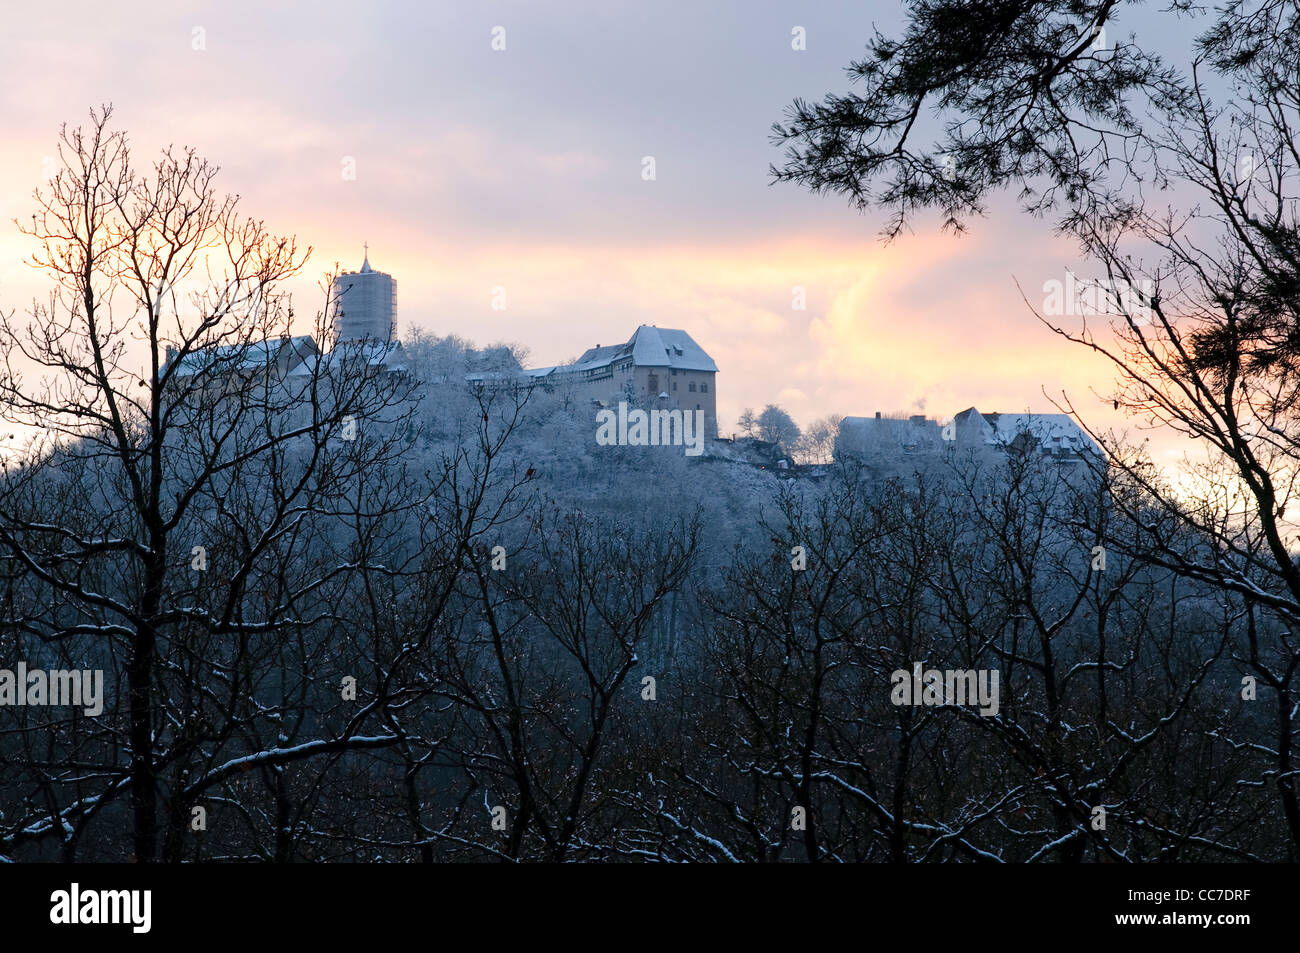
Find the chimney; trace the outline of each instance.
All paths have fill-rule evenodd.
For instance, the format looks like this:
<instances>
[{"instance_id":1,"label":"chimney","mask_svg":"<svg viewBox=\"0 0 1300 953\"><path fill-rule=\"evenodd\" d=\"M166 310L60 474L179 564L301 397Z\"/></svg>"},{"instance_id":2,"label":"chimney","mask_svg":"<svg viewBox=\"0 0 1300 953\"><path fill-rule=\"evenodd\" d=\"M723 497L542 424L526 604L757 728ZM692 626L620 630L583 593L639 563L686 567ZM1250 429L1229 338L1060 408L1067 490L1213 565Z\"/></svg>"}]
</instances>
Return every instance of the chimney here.
<instances>
[{"instance_id":1,"label":"chimney","mask_svg":"<svg viewBox=\"0 0 1300 953\"><path fill-rule=\"evenodd\" d=\"M881 412L877 411L875 413L875 419L877 420L881 420L882 416Z\"/></svg>"}]
</instances>

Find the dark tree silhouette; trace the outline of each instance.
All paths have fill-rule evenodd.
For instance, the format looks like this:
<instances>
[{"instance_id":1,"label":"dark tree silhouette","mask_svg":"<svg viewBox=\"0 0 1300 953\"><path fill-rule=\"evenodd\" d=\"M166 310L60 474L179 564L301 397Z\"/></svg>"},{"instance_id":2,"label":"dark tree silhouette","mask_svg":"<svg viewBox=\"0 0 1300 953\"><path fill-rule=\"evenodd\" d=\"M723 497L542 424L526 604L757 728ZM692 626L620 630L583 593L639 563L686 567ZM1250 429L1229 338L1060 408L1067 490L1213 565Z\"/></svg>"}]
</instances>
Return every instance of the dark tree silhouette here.
<instances>
[{"instance_id":1,"label":"dark tree silhouette","mask_svg":"<svg viewBox=\"0 0 1300 953\"><path fill-rule=\"evenodd\" d=\"M1208 461L1176 489L1144 457L1099 435L1120 474L1116 504L1143 532L1114 544L1244 601L1231 650L1242 674L1258 679L1275 716L1248 737L1218 733L1215 741L1236 748L1256 744L1273 764L1243 783L1274 787L1289 829L1291 859L1300 856L1300 802L1295 781L1300 652L1291 630L1300 619L1300 574L1295 557L1294 484L1300 465L1300 419L1296 411L1300 333L1300 12L1291 0L1227 4L1212 10L1181 2L1146 16L1191 18L1201 30L1186 62L1170 64L1121 28L1129 3L999 2L984 4L926 0L909 5L910 23L898 41L876 36L865 59L850 68L864 91L795 105L774 133L788 153L774 176L887 213L886 235L896 237L922 207L940 208L948 226L962 227L996 189L1014 186L1027 213L1052 213L1113 290L1111 329L1064 323L1057 312L1038 315L1058 334L1109 357L1119 376L1114 405L1146 424L1168 425L1197 442Z\"/></svg>"}]
</instances>

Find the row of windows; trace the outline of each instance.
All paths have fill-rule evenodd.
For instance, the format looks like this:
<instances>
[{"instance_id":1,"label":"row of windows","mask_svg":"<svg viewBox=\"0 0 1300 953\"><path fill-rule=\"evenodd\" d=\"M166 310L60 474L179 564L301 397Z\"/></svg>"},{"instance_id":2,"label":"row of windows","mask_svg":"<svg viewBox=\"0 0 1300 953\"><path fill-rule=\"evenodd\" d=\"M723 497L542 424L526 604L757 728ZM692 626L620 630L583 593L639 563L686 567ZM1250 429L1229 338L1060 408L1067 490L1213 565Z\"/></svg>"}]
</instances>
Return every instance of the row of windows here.
<instances>
[{"instance_id":1,"label":"row of windows","mask_svg":"<svg viewBox=\"0 0 1300 953\"><path fill-rule=\"evenodd\" d=\"M701 383L699 387L699 392L708 393L708 383ZM696 392L696 384L692 382L689 386L689 390L692 392ZM672 376L678 376L678 369L671 369ZM675 382L672 389L677 390L676 383Z\"/></svg>"}]
</instances>

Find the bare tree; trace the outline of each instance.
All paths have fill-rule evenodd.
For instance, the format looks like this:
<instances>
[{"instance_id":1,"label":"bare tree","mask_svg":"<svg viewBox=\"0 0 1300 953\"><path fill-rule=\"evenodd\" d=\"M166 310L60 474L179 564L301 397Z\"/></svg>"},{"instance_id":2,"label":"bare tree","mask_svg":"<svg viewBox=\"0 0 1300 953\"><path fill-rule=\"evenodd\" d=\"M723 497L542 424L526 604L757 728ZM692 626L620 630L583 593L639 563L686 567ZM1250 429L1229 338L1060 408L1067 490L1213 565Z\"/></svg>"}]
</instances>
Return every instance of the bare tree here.
<instances>
[{"instance_id":1,"label":"bare tree","mask_svg":"<svg viewBox=\"0 0 1300 953\"><path fill-rule=\"evenodd\" d=\"M740 415L737 421L737 425L739 433L747 437L755 437L758 425L757 418L752 408L745 408Z\"/></svg>"},{"instance_id":2,"label":"bare tree","mask_svg":"<svg viewBox=\"0 0 1300 953\"><path fill-rule=\"evenodd\" d=\"M832 414L819 419L808 425L802 436L800 453L806 462L817 464L829 464L833 461L835 443L844 415Z\"/></svg>"},{"instance_id":3,"label":"bare tree","mask_svg":"<svg viewBox=\"0 0 1300 953\"><path fill-rule=\"evenodd\" d=\"M369 374L341 354L328 361L308 342L291 336L293 312L278 283L300 271L308 254L237 213L236 200L215 191L216 168L189 150L166 149L145 172L134 166L126 136L110 128L111 108L105 107L83 128L63 129L58 150L63 166L47 189L36 190L33 264L50 275L54 289L25 322L5 314L0 329L5 372L0 384L4 418L39 435L21 466L6 467L0 489L0 554L14 597L2 622L8 634L25 643L66 646L70 656L109 672L109 706L98 726L72 725L73 738L56 740L86 754L84 763L61 765L29 760L9 785L41 787L46 802L5 820L6 847L53 837L69 845L93 818L112 816L121 797L130 801L129 854L142 862L159 858L162 831L174 846L196 796L250 765L272 768L321 753L393 742L380 736L359 737L360 717L334 737L286 748L280 705L263 705L262 665L329 615L315 600L348 567L320 562L303 550L313 515L337 515L362 473L381 469L402 450L410 411L399 378ZM76 733L87 731L97 739L92 749ZM310 665L306 648L294 664Z\"/></svg>"},{"instance_id":4,"label":"bare tree","mask_svg":"<svg viewBox=\"0 0 1300 953\"><path fill-rule=\"evenodd\" d=\"M1207 726L1213 747L1266 754L1271 763L1242 784L1273 787L1289 834L1291 860L1300 855L1300 806L1295 777L1300 650L1292 634L1300 608L1300 579L1291 517L1300 446L1296 407L1300 314L1300 243L1296 183L1300 175L1300 8L1291 0L1203 8L1180 2L1159 16L1200 18L1203 27L1185 63L1170 64L1132 35L1120 36L1117 20L1128 4L1116 1L999 3L977 11L955 0L918 0L902 39L877 38L852 73L866 85L863 94L833 95L820 104L796 103L774 137L789 149L776 178L846 195L859 208L887 211L886 235L897 236L921 207L938 207L949 226L960 228L996 188L1015 184L1027 212L1052 212L1098 270L1101 304L1084 310L1110 316L1110 328L1061 318L1078 310L1030 304L1057 333L1110 359L1120 379L1113 403L1147 425L1161 425L1186 435L1207 458L1176 483L1153 467L1146 455L1097 433L1119 474L1113 504L1137 532L1111 541L1133 555L1220 591L1231 619L1228 644L1242 677L1256 679L1274 717L1247 719L1231 732ZM943 139L932 147L918 146L923 112L936 105Z\"/></svg>"}]
</instances>

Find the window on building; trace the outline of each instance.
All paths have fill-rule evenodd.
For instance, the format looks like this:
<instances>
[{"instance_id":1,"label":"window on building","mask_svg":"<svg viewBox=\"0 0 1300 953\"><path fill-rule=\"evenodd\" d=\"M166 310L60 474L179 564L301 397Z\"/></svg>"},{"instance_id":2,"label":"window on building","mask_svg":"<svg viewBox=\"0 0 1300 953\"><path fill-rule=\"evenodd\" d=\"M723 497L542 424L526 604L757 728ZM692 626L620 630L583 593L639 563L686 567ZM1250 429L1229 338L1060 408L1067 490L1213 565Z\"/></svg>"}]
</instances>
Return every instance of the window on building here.
<instances>
[{"instance_id":1,"label":"window on building","mask_svg":"<svg viewBox=\"0 0 1300 953\"><path fill-rule=\"evenodd\" d=\"M678 383L674 381L672 385L672 390L676 391L678 387Z\"/></svg>"},{"instance_id":2,"label":"window on building","mask_svg":"<svg viewBox=\"0 0 1300 953\"><path fill-rule=\"evenodd\" d=\"M706 383L702 383L700 386L700 392L707 393L709 385Z\"/></svg>"},{"instance_id":3,"label":"window on building","mask_svg":"<svg viewBox=\"0 0 1300 953\"><path fill-rule=\"evenodd\" d=\"M696 392L696 383L692 381L689 385L689 392Z\"/></svg>"}]
</instances>

